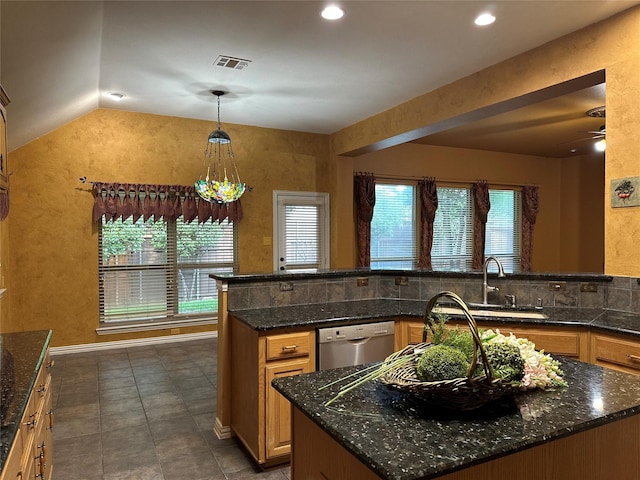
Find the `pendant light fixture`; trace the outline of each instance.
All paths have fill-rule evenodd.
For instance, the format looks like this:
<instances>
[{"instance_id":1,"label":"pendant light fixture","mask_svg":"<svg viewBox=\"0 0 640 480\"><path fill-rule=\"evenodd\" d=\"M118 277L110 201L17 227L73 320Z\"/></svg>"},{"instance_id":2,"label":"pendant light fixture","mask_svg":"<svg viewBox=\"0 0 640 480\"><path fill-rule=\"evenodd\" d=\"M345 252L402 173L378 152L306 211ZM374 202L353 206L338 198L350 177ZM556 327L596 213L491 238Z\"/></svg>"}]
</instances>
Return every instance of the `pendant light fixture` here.
<instances>
[{"instance_id":1,"label":"pendant light fixture","mask_svg":"<svg viewBox=\"0 0 640 480\"><path fill-rule=\"evenodd\" d=\"M215 203L228 203L238 200L244 192L246 187L240 180L231 145L231 140L228 134L221 129L220 116L220 97L224 95L223 91L217 90L210 92L217 97L217 128L209 134L200 178L195 184L196 191L202 199Z\"/></svg>"}]
</instances>

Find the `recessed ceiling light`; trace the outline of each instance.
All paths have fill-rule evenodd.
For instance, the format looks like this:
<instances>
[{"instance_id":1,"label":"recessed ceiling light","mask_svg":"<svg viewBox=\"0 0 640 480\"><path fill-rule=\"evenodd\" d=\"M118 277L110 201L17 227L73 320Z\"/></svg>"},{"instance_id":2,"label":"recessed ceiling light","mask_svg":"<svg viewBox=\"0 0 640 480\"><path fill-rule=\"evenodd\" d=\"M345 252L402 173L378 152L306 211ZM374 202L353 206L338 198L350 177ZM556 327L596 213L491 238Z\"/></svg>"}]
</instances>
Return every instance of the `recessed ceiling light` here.
<instances>
[{"instance_id":1,"label":"recessed ceiling light","mask_svg":"<svg viewBox=\"0 0 640 480\"><path fill-rule=\"evenodd\" d=\"M126 95L122 93L118 92L110 92L106 94L113 100L116 101L121 101L124 97L125 99Z\"/></svg>"},{"instance_id":2,"label":"recessed ceiling light","mask_svg":"<svg viewBox=\"0 0 640 480\"><path fill-rule=\"evenodd\" d=\"M482 13L475 19L474 23L479 26L484 26L489 25L495 22L496 18L495 16L490 13Z\"/></svg>"},{"instance_id":3,"label":"recessed ceiling light","mask_svg":"<svg viewBox=\"0 0 640 480\"><path fill-rule=\"evenodd\" d=\"M321 12L321 16L325 19L330 20L336 20L342 18L345 12L339 7L335 5L330 5Z\"/></svg>"}]
</instances>

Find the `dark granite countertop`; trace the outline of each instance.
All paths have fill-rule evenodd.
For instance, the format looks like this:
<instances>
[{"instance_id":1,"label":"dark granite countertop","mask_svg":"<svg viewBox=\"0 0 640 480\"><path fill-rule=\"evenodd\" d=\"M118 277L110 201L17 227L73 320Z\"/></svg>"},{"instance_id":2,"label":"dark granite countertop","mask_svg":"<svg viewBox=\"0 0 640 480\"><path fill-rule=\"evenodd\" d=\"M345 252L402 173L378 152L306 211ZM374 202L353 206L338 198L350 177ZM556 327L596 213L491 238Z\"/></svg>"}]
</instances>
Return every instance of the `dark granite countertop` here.
<instances>
[{"instance_id":1,"label":"dark granite countertop","mask_svg":"<svg viewBox=\"0 0 640 480\"><path fill-rule=\"evenodd\" d=\"M3 392L2 418L0 425L0 471L2 470L17 431L27 403L29 395L34 385L37 375L45 356L52 334L50 330L0 334L0 351L2 362L0 369L3 375L0 382Z\"/></svg>"},{"instance_id":2,"label":"dark granite countertop","mask_svg":"<svg viewBox=\"0 0 640 480\"><path fill-rule=\"evenodd\" d=\"M313 328L344 324L360 323L364 320L382 321L400 317L413 317L422 318L426 309L427 301L394 299L370 299L348 301L249 309L231 310L232 315L258 332L268 332L282 329ZM479 324L488 322L495 323L558 326L570 326L595 327L605 330L632 335L640 335L640 315L606 310L595 308L545 307L542 312L548 315L548 319L504 318L474 316Z\"/></svg>"},{"instance_id":3,"label":"dark granite countertop","mask_svg":"<svg viewBox=\"0 0 640 480\"><path fill-rule=\"evenodd\" d=\"M337 393L337 385L318 391L321 387L359 368L357 366L275 379L273 384L287 399L334 439L383 479L394 480L429 479L608 423L629 416L640 414L640 377L560 357L568 387L552 391L527 392L474 412L451 413L435 408L417 409L398 394L375 381L353 390L328 407L323 404Z\"/></svg>"},{"instance_id":4,"label":"dark granite countertop","mask_svg":"<svg viewBox=\"0 0 640 480\"><path fill-rule=\"evenodd\" d=\"M428 277L432 276L456 278L482 278L483 273L479 271L436 271L424 269L382 269L359 268L353 269L318 270L311 272L282 272L237 274L231 273L219 273L209 274L210 278L232 284L252 282L278 280L286 281L291 280L365 276L370 275L421 277ZM583 281L612 282L613 276L596 273L537 272L519 272L507 274L510 279L526 279L547 281L551 280L556 281Z\"/></svg>"}]
</instances>

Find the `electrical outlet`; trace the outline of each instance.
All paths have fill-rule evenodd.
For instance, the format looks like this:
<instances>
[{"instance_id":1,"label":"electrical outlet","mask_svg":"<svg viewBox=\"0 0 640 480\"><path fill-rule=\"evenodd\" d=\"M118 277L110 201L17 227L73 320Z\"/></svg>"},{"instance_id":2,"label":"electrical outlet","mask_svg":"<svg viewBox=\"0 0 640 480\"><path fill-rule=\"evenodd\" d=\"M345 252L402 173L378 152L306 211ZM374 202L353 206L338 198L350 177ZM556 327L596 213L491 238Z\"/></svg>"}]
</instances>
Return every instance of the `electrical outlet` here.
<instances>
[{"instance_id":1,"label":"electrical outlet","mask_svg":"<svg viewBox=\"0 0 640 480\"><path fill-rule=\"evenodd\" d=\"M581 282L580 285L580 292L596 292L598 291L598 287L596 283L586 282Z\"/></svg>"},{"instance_id":2,"label":"electrical outlet","mask_svg":"<svg viewBox=\"0 0 640 480\"><path fill-rule=\"evenodd\" d=\"M357 286L360 287L364 286L368 286L369 282L369 279L366 277L360 277L358 278L357 279Z\"/></svg>"},{"instance_id":3,"label":"electrical outlet","mask_svg":"<svg viewBox=\"0 0 640 480\"><path fill-rule=\"evenodd\" d=\"M395 280L395 285L398 286L407 286L409 283L408 277L396 277Z\"/></svg>"},{"instance_id":4,"label":"electrical outlet","mask_svg":"<svg viewBox=\"0 0 640 480\"><path fill-rule=\"evenodd\" d=\"M549 282L549 288L550 290L558 292L567 290L566 289L566 282L564 281L560 281L556 282Z\"/></svg>"},{"instance_id":5,"label":"electrical outlet","mask_svg":"<svg viewBox=\"0 0 640 480\"><path fill-rule=\"evenodd\" d=\"M292 291L294 287L293 282L280 282L279 287L280 291Z\"/></svg>"}]
</instances>

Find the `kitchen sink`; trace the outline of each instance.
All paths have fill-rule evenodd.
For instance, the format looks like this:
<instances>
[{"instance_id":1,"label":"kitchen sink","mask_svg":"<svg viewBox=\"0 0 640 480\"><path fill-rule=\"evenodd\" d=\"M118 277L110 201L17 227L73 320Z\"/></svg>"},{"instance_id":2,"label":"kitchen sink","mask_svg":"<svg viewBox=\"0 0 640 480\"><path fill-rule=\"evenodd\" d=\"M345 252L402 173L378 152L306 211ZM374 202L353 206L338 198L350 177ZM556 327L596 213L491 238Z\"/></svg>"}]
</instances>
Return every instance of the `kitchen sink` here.
<instances>
[{"instance_id":1,"label":"kitchen sink","mask_svg":"<svg viewBox=\"0 0 640 480\"><path fill-rule=\"evenodd\" d=\"M549 317L539 310L522 308L507 308L495 305L497 306L480 305L481 309L474 306L469 306L469 310L473 317L509 318L532 319L546 319ZM449 315L457 315L462 316L463 314L462 310L458 307L446 306L435 306L434 311Z\"/></svg>"}]
</instances>

